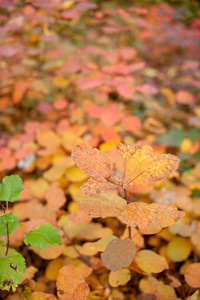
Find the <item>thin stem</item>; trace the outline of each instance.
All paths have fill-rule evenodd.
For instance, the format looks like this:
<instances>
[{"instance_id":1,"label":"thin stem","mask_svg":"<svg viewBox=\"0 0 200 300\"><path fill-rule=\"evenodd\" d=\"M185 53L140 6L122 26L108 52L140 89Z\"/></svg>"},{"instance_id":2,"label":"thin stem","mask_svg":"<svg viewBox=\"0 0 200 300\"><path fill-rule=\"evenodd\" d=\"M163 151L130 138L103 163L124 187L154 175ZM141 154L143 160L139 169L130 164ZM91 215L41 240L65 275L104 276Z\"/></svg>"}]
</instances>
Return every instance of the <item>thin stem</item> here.
<instances>
[{"instance_id":1,"label":"thin stem","mask_svg":"<svg viewBox=\"0 0 200 300\"><path fill-rule=\"evenodd\" d=\"M8 222L6 222L6 242L4 239L5 253L4 257L6 257L8 253L9 247L9 231ZM8 201L6 201L6 209L4 205L2 205L2 207L4 214L5 214L8 209Z\"/></svg>"},{"instance_id":2,"label":"thin stem","mask_svg":"<svg viewBox=\"0 0 200 300\"><path fill-rule=\"evenodd\" d=\"M125 197L128 204L129 202L127 194L126 189L124 189Z\"/></svg>"},{"instance_id":3,"label":"thin stem","mask_svg":"<svg viewBox=\"0 0 200 300\"><path fill-rule=\"evenodd\" d=\"M125 197L128 204L129 202L126 189L124 189ZM129 239L131 239L131 228L129 225L128 227Z\"/></svg>"},{"instance_id":4,"label":"thin stem","mask_svg":"<svg viewBox=\"0 0 200 300\"><path fill-rule=\"evenodd\" d=\"M134 178L131 180L130 180L128 184L129 184L143 174L146 170L143 171Z\"/></svg>"},{"instance_id":5,"label":"thin stem","mask_svg":"<svg viewBox=\"0 0 200 300\"><path fill-rule=\"evenodd\" d=\"M132 199L135 187L135 183L133 186L133 188L129 202L130 204L132 201Z\"/></svg>"},{"instance_id":6,"label":"thin stem","mask_svg":"<svg viewBox=\"0 0 200 300\"><path fill-rule=\"evenodd\" d=\"M7 236L6 251L4 257L6 257L8 253L9 247L9 233L8 222L6 222L6 226Z\"/></svg>"},{"instance_id":7,"label":"thin stem","mask_svg":"<svg viewBox=\"0 0 200 300\"><path fill-rule=\"evenodd\" d=\"M193 290L193 288L191 288L189 292L187 297L189 297L191 294Z\"/></svg>"},{"instance_id":8,"label":"thin stem","mask_svg":"<svg viewBox=\"0 0 200 300\"><path fill-rule=\"evenodd\" d=\"M118 182L115 178L111 173L111 172L107 170L111 178L112 177L117 184Z\"/></svg>"},{"instance_id":9,"label":"thin stem","mask_svg":"<svg viewBox=\"0 0 200 300\"><path fill-rule=\"evenodd\" d=\"M123 179L125 179L125 175L126 167L126 158L125 156L124 169Z\"/></svg>"},{"instance_id":10,"label":"thin stem","mask_svg":"<svg viewBox=\"0 0 200 300\"><path fill-rule=\"evenodd\" d=\"M182 284L181 283L181 287L183 295L184 300L186 299L185 291Z\"/></svg>"}]
</instances>

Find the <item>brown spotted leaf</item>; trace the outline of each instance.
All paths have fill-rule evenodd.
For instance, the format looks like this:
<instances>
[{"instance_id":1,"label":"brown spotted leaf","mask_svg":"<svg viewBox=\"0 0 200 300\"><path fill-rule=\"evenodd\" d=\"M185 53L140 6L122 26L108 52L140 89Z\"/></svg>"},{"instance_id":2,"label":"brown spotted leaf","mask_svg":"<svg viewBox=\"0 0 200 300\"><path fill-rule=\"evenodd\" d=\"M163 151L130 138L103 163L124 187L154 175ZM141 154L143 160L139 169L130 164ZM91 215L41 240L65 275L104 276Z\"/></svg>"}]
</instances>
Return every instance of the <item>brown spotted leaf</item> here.
<instances>
[{"instance_id":1,"label":"brown spotted leaf","mask_svg":"<svg viewBox=\"0 0 200 300\"><path fill-rule=\"evenodd\" d=\"M161 229L166 227L171 226L179 219L185 215L185 213L176 209L178 208L174 206L170 206L166 204L154 204L156 203L149 204L141 202L131 203L126 207L122 213L122 219L128 226L135 227L139 227L140 231L145 234L153 234L158 233Z\"/></svg>"},{"instance_id":2,"label":"brown spotted leaf","mask_svg":"<svg viewBox=\"0 0 200 300\"><path fill-rule=\"evenodd\" d=\"M179 158L173 155L169 154L163 154L158 157L154 159L149 168L144 172L144 176L147 180L152 181L158 181L170 175L174 170L178 169L180 161Z\"/></svg>"},{"instance_id":3,"label":"brown spotted leaf","mask_svg":"<svg viewBox=\"0 0 200 300\"><path fill-rule=\"evenodd\" d=\"M58 294L59 299L64 300L86 300L89 294L90 290L88 285L84 280L81 274L77 268L73 265L66 265L60 269L56 283Z\"/></svg>"},{"instance_id":4,"label":"brown spotted leaf","mask_svg":"<svg viewBox=\"0 0 200 300\"><path fill-rule=\"evenodd\" d=\"M97 193L103 192L109 189L114 189L117 187L112 183L108 182L107 180L103 178L97 181L95 178L90 178L87 182L82 185L81 187L83 194L84 194L89 197Z\"/></svg>"},{"instance_id":5,"label":"brown spotted leaf","mask_svg":"<svg viewBox=\"0 0 200 300\"><path fill-rule=\"evenodd\" d=\"M110 169L111 167L109 159L107 155L103 152L97 149L92 147L85 144L80 144L75 147L72 152L72 157L78 167L86 173L98 180L104 178L108 178L110 175Z\"/></svg>"},{"instance_id":6,"label":"brown spotted leaf","mask_svg":"<svg viewBox=\"0 0 200 300\"><path fill-rule=\"evenodd\" d=\"M124 145L123 143L120 143L118 150L121 156L125 158L130 158L128 159L132 158L132 157L136 152L138 149L139 151L143 148L141 146L137 145L132 145L128 144Z\"/></svg>"},{"instance_id":7,"label":"brown spotted leaf","mask_svg":"<svg viewBox=\"0 0 200 300\"><path fill-rule=\"evenodd\" d=\"M154 155L152 147L148 145L141 146L137 145L134 146L130 145L126 145L120 144L119 150L122 156L127 158L126 165L126 177L130 179L133 183L138 184L143 184L149 181L157 181L162 179L170 175L172 171L176 170L178 167L180 162L179 158L173 155L169 154L163 154L158 157Z\"/></svg>"},{"instance_id":8,"label":"brown spotted leaf","mask_svg":"<svg viewBox=\"0 0 200 300\"><path fill-rule=\"evenodd\" d=\"M126 206L127 204L125 200L119 196L115 194L109 193L103 193L101 194L97 194L92 196L87 199L84 200L79 203L78 204L79 209L90 215L90 216L95 218L99 217L103 218L110 217L116 217L121 215L122 211Z\"/></svg>"},{"instance_id":9,"label":"brown spotted leaf","mask_svg":"<svg viewBox=\"0 0 200 300\"><path fill-rule=\"evenodd\" d=\"M105 252L101 254L101 258L104 265L109 269L114 272L125 267L128 267L131 263L134 257L136 252L136 248L134 243L133 241L129 239L124 240L116 239L115 239L110 242L106 248Z\"/></svg>"}]
</instances>

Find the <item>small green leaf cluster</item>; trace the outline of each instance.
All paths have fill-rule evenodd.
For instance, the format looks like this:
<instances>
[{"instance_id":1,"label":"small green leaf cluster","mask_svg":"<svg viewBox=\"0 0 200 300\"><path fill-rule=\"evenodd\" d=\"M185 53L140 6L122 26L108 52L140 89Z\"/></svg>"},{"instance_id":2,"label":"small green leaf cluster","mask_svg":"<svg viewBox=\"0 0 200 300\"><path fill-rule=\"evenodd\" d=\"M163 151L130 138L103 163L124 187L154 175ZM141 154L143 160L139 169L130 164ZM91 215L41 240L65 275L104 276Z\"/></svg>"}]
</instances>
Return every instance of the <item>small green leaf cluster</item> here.
<instances>
[{"instance_id":1,"label":"small green leaf cluster","mask_svg":"<svg viewBox=\"0 0 200 300\"><path fill-rule=\"evenodd\" d=\"M4 257L0 257L0 288L3 290L11 291L9 290L15 291L18 285L22 283L22 275L25 271L26 266L24 257L19 253L15 251L9 251L9 234L13 231L18 227L20 218L16 216L12 212L6 213L4 210L4 214L0 216L0 235L6 237L5 253ZM61 238L58 229L54 227L49 223L45 223L40 226L38 226L30 232L24 235L24 242L27 246L32 245L43 249L47 247L48 244L56 246L62 244ZM13 202L19 200L21 191L23 191L22 186L22 182L21 178L17 175L11 175L5 177L0 185L0 201Z\"/></svg>"}]
</instances>

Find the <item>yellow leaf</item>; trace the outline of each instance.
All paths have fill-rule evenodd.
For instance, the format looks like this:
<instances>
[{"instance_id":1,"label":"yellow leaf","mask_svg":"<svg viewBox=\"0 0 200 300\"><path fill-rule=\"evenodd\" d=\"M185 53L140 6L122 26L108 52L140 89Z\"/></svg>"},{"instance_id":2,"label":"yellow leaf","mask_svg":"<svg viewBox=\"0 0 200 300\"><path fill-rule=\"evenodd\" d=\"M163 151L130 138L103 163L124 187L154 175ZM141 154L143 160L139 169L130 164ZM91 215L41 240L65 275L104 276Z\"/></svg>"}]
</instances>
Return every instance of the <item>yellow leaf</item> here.
<instances>
[{"instance_id":1,"label":"yellow leaf","mask_svg":"<svg viewBox=\"0 0 200 300\"><path fill-rule=\"evenodd\" d=\"M181 143L180 147L180 151L186 153L190 153L190 151L192 147L192 142L189 138L185 138Z\"/></svg>"},{"instance_id":2,"label":"yellow leaf","mask_svg":"<svg viewBox=\"0 0 200 300\"><path fill-rule=\"evenodd\" d=\"M66 246L64 251L63 254L71 258L76 258L80 256L76 250L75 251L74 247L70 246ZM75 245L76 249L79 251L81 247L80 245Z\"/></svg>"},{"instance_id":3,"label":"yellow leaf","mask_svg":"<svg viewBox=\"0 0 200 300\"><path fill-rule=\"evenodd\" d=\"M74 147L79 144L82 143L82 139L72 132L70 131L69 131L65 133L62 138L62 144L65 150L68 150L66 151L71 152Z\"/></svg>"},{"instance_id":4,"label":"yellow leaf","mask_svg":"<svg viewBox=\"0 0 200 300\"><path fill-rule=\"evenodd\" d=\"M47 180L51 182L58 181L62 178L66 171L66 167L60 166L53 166L45 172L43 173L43 177Z\"/></svg>"},{"instance_id":5,"label":"yellow leaf","mask_svg":"<svg viewBox=\"0 0 200 300\"><path fill-rule=\"evenodd\" d=\"M70 81L66 79L63 77L57 76L55 77L54 77L53 81L53 85L58 88L64 88L68 86L69 82Z\"/></svg>"},{"instance_id":6,"label":"yellow leaf","mask_svg":"<svg viewBox=\"0 0 200 300\"><path fill-rule=\"evenodd\" d=\"M83 171L78 168L77 166L73 166L73 167L67 169L66 171L66 175L67 179L71 182L81 182L87 179L88 179L88 175Z\"/></svg>"},{"instance_id":7,"label":"yellow leaf","mask_svg":"<svg viewBox=\"0 0 200 300\"><path fill-rule=\"evenodd\" d=\"M138 145L124 145L121 143L119 147L119 151L122 156L127 158L126 165L126 177L130 179L130 181L136 184L143 184L149 181L158 181L170 175L173 171L177 169L180 161L178 157L170 154L163 154L159 156L154 155L152 147L148 145L145 145L142 147Z\"/></svg>"},{"instance_id":8,"label":"yellow leaf","mask_svg":"<svg viewBox=\"0 0 200 300\"><path fill-rule=\"evenodd\" d=\"M54 281L56 280L60 269L63 265L64 260L62 259L64 258L58 258L56 259L55 259L49 262L46 268L45 275L48 279Z\"/></svg>"},{"instance_id":9,"label":"yellow leaf","mask_svg":"<svg viewBox=\"0 0 200 300\"><path fill-rule=\"evenodd\" d=\"M67 9L73 6L74 5L74 1L64 1L63 5L62 3L62 8L65 9Z\"/></svg>"},{"instance_id":10,"label":"yellow leaf","mask_svg":"<svg viewBox=\"0 0 200 300\"><path fill-rule=\"evenodd\" d=\"M190 240L180 237L174 237L169 243L167 246L167 254L168 256L172 261L179 262L185 261L189 256L192 250L192 245L190 241Z\"/></svg>"},{"instance_id":11,"label":"yellow leaf","mask_svg":"<svg viewBox=\"0 0 200 300\"><path fill-rule=\"evenodd\" d=\"M114 272L112 271L110 272L108 280L110 285L113 287L117 287L125 284L131 279L131 272L128 268L124 268L119 270L118 270Z\"/></svg>"},{"instance_id":12,"label":"yellow leaf","mask_svg":"<svg viewBox=\"0 0 200 300\"><path fill-rule=\"evenodd\" d=\"M161 256L150 250L141 250L136 254L135 258L137 265L144 271L148 273L159 273L163 271L164 269L168 269L169 267L167 262L165 258Z\"/></svg>"}]
</instances>

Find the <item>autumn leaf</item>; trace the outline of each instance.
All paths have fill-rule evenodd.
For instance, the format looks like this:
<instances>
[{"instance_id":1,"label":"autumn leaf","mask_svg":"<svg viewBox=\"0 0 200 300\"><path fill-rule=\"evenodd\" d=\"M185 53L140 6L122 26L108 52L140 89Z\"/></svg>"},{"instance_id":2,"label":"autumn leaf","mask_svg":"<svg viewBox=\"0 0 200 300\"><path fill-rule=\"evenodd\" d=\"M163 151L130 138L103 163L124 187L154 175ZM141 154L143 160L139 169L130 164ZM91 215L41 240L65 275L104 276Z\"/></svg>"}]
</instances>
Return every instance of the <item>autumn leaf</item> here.
<instances>
[{"instance_id":1,"label":"autumn leaf","mask_svg":"<svg viewBox=\"0 0 200 300\"><path fill-rule=\"evenodd\" d=\"M69 265L65 266L60 269L56 283L58 296L60 300L86 300L88 295L89 295L90 290L88 285L84 280L82 276L79 271L78 271L74 265Z\"/></svg>"},{"instance_id":2,"label":"autumn leaf","mask_svg":"<svg viewBox=\"0 0 200 300\"><path fill-rule=\"evenodd\" d=\"M170 279L171 280L170 285L172 287L176 288L180 286L181 286L181 282L175 277L171 275L167 274L166 274L169 280Z\"/></svg>"},{"instance_id":3,"label":"autumn leaf","mask_svg":"<svg viewBox=\"0 0 200 300\"><path fill-rule=\"evenodd\" d=\"M184 275L185 276L185 280L189 286L193 287L194 288L200 288L200 263L193 263L188 266Z\"/></svg>"},{"instance_id":4,"label":"autumn leaf","mask_svg":"<svg viewBox=\"0 0 200 300\"><path fill-rule=\"evenodd\" d=\"M104 253L101 254L101 258L104 265L109 269L114 272L130 265L134 257L136 252L136 248L134 243L133 241L129 239L124 240L116 239L115 239L110 242L106 248Z\"/></svg>"},{"instance_id":5,"label":"autumn leaf","mask_svg":"<svg viewBox=\"0 0 200 300\"><path fill-rule=\"evenodd\" d=\"M140 231L145 234L153 234L158 233L161 229L166 227L171 226L179 219L185 215L185 213L177 210L176 206L170 206L166 204L154 204L156 203L149 204L141 202L131 203L126 207L122 213L122 219L128 226L135 227L139 227Z\"/></svg>"},{"instance_id":6,"label":"autumn leaf","mask_svg":"<svg viewBox=\"0 0 200 300\"><path fill-rule=\"evenodd\" d=\"M108 189L114 189L117 187L114 184L109 182L105 179L104 178L100 180L96 180L95 178L90 178L88 181L81 186L82 193L89 197L95 194L96 193L104 192Z\"/></svg>"},{"instance_id":7,"label":"autumn leaf","mask_svg":"<svg viewBox=\"0 0 200 300\"><path fill-rule=\"evenodd\" d=\"M165 258L150 250L141 250L136 254L135 258L137 265L144 271L148 273L159 273L163 271L164 269L168 269L169 267Z\"/></svg>"},{"instance_id":8,"label":"autumn leaf","mask_svg":"<svg viewBox=\"0 0 200 300\"><path fill-rule=\"evenodd\" d=\"M136 184L143 184L149 181L158 181L170 175L172 171L176 170L178 167L180 162L179 158L173 155L169 154L163 154L157 157L154 155L152 147L148 145L141 146L137 145L131 146L133 145L126 145L120 144L119 151L122 156L127 159L126 164L126 177L130 179L130 181Z\"/></svg>"},{"instance_id":9,"label":"autumn leaf","mask_svg":"<svg viewBox=\"0 0 200 300\"><path fill-rule=\"evenodd\" d=\"M102 217L100 218L112 217L116 217L121 215L122 211L126 205L127 205L125 200L119 196L115 194L109 193L104 193L100 194L97 194L92 196L85 200L81 201L78 205L79 209L90 215L90 216L95 218Z\"/></svg>"},{"instance_id":10,"label":"autumn leaf","mask_svg":"<svg viewBox=\"0 0 200 300\"><path fill-rule=\"evenodd\" d=\"M170 286L166 285L161 281L151 276L147 277L149 278L144 278L140 280L139 284L139 288L145 293L148 294L152 294L156 296L156 299L169 299L167 298L168 296L170 300L170 296L173 297L171 296L175 297L176 295L174 289Z\"/></svg>"},{"instance_id":11,"label":"autumn leaf","mask_svg":"<svg viewBox=\"0 0 200 300\"><path fill-rule=\"evenodd\" d=\"M98 179L107 178L110 176L110 163L109 159L106 154L99 150L90 146L88 146L85 144L80 144L75 147L72 152L72 157L73 159L76 163L78 167L86 173L98 180Z\"/></svg>"},{"instance_id":12,"label":"autumn leaf","mask_svg":"<svg viewBox=\"0 0 200 300\"><path fill-rule=\"evenodd\" d=\"M63 206L66 201L66 198L64 193L62 189L55 183L52 183L47 190L45 195L45 199L47 200L48 205L51 209L55 211L59 208Z\"/></svg>"},{"instance_id":13,"label":"autumn leaf","mask_svg":"<svg viewBox=\"0 0 200 300\"><path fill-rule=\"evenodd\" d=\"M172 261L176 262L180 262L184 261L190 256L192 249L192 244L189 239L183 238L184 237L175 236L168 244L166 249L167 255Z\"/></svg>"},{"instance_id":14,"label":"autumn leaf","mask_svg":"<svg viewBox=\"0 0 200 300\"><path fill-rule=\"evenodd\" d=\"M51 294L49 294L42 292L34 292L30 295L29 300L55 300L57 299L55 295Z\"/></svg>"},{"instance_id":15,"label":"autumn leaf","mask_svg":"<svg viewBox=\"0 0 200 300\"><path fill-rule=\"evenodd\" d=\"M112 271L110 272L108 280L110 285L113 287L117 287L123 285L125 285L131 278L131 272L128 268L125 268L118 270L114 272Z\"/></svg>"}]
</instances>

